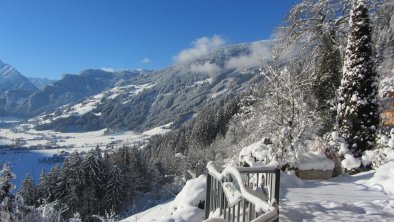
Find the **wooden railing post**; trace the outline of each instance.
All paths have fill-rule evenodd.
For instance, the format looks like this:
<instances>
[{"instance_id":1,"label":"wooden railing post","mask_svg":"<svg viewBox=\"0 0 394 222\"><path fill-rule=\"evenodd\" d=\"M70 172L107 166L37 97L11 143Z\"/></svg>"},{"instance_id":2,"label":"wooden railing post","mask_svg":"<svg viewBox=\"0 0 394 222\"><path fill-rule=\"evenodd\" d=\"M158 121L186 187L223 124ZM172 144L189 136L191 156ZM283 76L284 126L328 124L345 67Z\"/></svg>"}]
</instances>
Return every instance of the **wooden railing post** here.
<instances>
[{"instance_id":1,"label":"wooden railing post","mask_svg":"<svg viewBox=\"0 0 394 222\"><path fill-rule=\"evenodd\" d=\"M278 210L278 215L281 215L279 213L279 201L280 185L280 174L281 170L280 169L276 169L275 172L275 191L274 195L276 202L277 205L278 203L277 212ZM278 218L273 221L275 222L279 222L279 216L278 217Z\"/></svg>"},{"instance_id":2,"label":"wooden railing post","mask_svg":"<svg viewBox=\"0 0 394 222\"><path fill-rule=\"evenodd\" d=\"M211 185L211 179L212 179L210 174L208 173L206 174L207 180L206 196L205 205L205 218L209 218L210 210L210 201Z\"/></svg>"}]
</instances>

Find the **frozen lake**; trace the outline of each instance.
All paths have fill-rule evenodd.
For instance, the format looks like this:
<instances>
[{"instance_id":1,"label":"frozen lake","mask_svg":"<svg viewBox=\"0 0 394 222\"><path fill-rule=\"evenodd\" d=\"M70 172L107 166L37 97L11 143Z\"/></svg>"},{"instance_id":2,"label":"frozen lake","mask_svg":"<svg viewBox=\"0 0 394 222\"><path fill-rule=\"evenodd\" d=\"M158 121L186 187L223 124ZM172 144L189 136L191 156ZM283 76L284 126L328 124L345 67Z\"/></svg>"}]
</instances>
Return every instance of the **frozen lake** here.
<instances>
[{"instance_id":1,"label":"frozen lake","mask_svg":"<svg viewBox=\"0 0 394 222\"><path fill-rule=\"evenodd\" d=\"M40 174L42 170L45 170L47 173L51 168L57 164L63 164L60 162L42 161L51 157L55 154L59 155L62 151L66 151L70 153L76 150L88 152L87 151L92 148L73 148L71 149L59 149L37 150L0 150L0 164L8 163L16 176L15 182L16 188L14 192L18 190L22 181L27 174L32 176L36 184L38 183Z\"/></svg>"}]
</instances>

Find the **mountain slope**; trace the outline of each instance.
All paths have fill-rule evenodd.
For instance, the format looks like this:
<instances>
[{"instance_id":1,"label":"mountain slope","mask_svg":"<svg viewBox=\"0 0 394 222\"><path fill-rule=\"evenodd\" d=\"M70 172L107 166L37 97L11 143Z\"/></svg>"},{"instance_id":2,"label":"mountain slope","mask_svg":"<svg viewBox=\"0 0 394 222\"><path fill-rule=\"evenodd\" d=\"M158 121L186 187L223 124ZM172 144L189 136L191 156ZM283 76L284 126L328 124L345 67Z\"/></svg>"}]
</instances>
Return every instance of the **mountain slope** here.
<instances>
[{"instance_id":1,"label":"mountain slope","mask_svg":"<svg viewBox=\"0 0 394 222\"><path fill-rule=\"evenodd\" d=\"M45 78L30 77L28 78L38 89L42 89L47 85L55 81L56 80L51 80L47 78L43 77Z\"/></svg>"},{"instance_id":2,"label":"mountain slope","mask_svg":"<svg viewBox=\"0 0 394 222\"><path fill-rule=\"evenodd\" d=\"M13 109L23 103L24 100L39 89L27 78L20 73L13 67L0 61L0 105L3 110L4 107L4 115L14 115Z\"/></svg>"},{"instance_id":3,"label":"mountain slope","mask_svg":"<svg viewBox=\"0 0 394 222\"><path fill-rule=\"evenodd\" d=\"M71 106L63 107L50 115L44 116L38 129L54 129L62 131L74 131L95 130L103 128L137 130L143 130L173 122L178 124L190 118L205 106L218 99L237 94L254 85L258 84L263 80L258 70L259 66L269 63L269 59L261 60L263 62L235 65L234 60L242 61L256 54L255 49L256 44L263 48L263 52L267 53L272 44L269 40L256 43L226 46L215 50L206 55L187 63L178 64L162 70L142 75L125 82L119 86L125 90L113 89L104 93L107 95L87 99L81 104L88 104L95 100L95 106L87 112L82 113L70 112ZM114 91L118 92L116 96L111 96ZM139 93L132 93L139 89Z\"/></svg>"},{"instance_id":4,"label":"mountain slope","mask_svg":"<svg viewBox=\"0 0 394 222\"><path fill-rule=\"evenodd\" d=\"M59 107L67 104L74 103L113 87L128 79L133 78L148 71L142 70L127 70L116 72L110 72L99 69L90 69L82 71L79 75L71 74L65 74L62 79L49 84L43 88L35 92L27 98L21 104L8 111L24 116L30 116L39 114L43 112L49 112Z\"/></svg>"},{"instance_id":5,"label":"mountain slope","mask_svg":"<svg viewBox=\"0 0 394 222\"><path fill-rule=\"evenodd\" d=\"M24 76L15 69L15 68L8 64L4 64L4 63L0 61L0 91L15 90L28 90L33 91L37 90L37 88L34 84L29 81L29 79Z\"/></svg>"}]
</instances>

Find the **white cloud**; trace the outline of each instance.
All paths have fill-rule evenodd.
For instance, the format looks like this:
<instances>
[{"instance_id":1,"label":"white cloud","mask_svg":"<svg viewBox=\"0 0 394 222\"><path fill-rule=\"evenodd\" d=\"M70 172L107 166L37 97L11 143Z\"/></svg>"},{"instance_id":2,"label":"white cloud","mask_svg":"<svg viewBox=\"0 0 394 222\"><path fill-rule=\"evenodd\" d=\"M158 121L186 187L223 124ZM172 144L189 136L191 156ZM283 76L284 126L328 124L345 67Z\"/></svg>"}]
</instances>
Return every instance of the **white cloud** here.
<instances>
[{"instance_id":1,"label":"white cloud","mask_svg":"<svg viewBox=\"0 0 394 222\"><path fill-rule=\"evenodd\" d=\"M141 62L145 64L147 64L151 62L152 61L148 58L147 57L143 58Z\"/></svg>"},{"instance_id":2,"label":"white cloud","mask_svg":"<svg viewBox=\"0 0 394 222\"><path fill-rule=\"evenodd\" d=\"M196 40L192 42L192 48L185 49L180 52L175 56L174 55L174 60L178 63L185 63L190 62L203 56L206 55L214 49L219 47L222 46L225 42L220 36L216 35L215 35L210 38L208 37L203 37Z\"/></svg>"},{"instance_id":3,"label":"white cloud","mask_svg":"<svg viewBox=\"0 0 394 222\"><path fill-rule=\"evenodd\" d=\"M114 72L114 69L109 67L102 67L104 68L100 68L100 70L107 72Z\"/></svg>"},{"instance_id":4,"label":"white cloud","mask_svg":"<svg viewBox=\"0 0 394 222\"><path fill-rule=\"evenodd\" d=\"M271 52L270 54L269 46L265 43L267 42L255 42L250 45L249 50L250 48L250 53L247 55L243 55L236 57L234 57L228 60L225 65L226 68L233 68L238 69L240 70L259 66L260 65L264 62L272 59Z\"/></svg>"},{"instance_id":5,"label":"white cloud","mask_svg":"<svg viewBox=\"0 0 394 222\"><path fill-rule=\"evenodd\" d=\"M213 74L218 72L222 69L220 67L215 64L211 63L210 64L207 60L205 63L201 64L192 64L190 67L191 71L196 73L200 73Z\"/></svg>"}]
</instances>

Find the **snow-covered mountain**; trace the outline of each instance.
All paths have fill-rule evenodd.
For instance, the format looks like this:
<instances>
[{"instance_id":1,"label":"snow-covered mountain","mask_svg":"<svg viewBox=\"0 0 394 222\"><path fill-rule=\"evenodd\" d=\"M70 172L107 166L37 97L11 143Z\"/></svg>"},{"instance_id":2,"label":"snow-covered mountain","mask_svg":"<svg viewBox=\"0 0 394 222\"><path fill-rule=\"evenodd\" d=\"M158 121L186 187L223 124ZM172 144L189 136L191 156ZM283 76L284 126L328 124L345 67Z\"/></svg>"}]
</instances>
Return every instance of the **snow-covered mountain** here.
<instances>
[{"instance_id":1,"label":"snow-covered mountain","mask_svg":"<svg viewBox=\"0 0 394 222\"><path fill-rule=\"evenodd\" d=\"M13 109L19 105L22 104L25 99L39 89L27 78L23 75L12 66L1 61L0 62L0 105L2 109L4 105L4 110L6 115L14 114Z\"/></svg>"},{"instance_id":2,"label":"snow-covered mountain","mask_svg":"<svg viewBox=\"0 0 394 222\"><path fill-rule=\"evenodd\" d=\"M16 70L15 68L8 64L6 64L1 61L0 62L0 91L15 90L28 90L33 91L37 90L37 88L31 81Z\"/></svg>"},{"instance_id":3,"label":"snow-covered mountain","mask_svg":"<svg viewBox=\"0 0 394 222\"><path fill-rule=\"evenodd\" d=\"M270 62L269 49L272 45L272 41L263 41L247 44L231 45L216 49L205 55L186 63L179 63L165 69L141 75L123 82L116 87L99 94L92 96L81 102L64 106L50 114L42 117L38 129L54 129L62 131L73 131L96 130L104 128L136 130L143 130L166 124L170 122L181 123L190 118L205 106L218 99L238 94L252 86L261 83L262 78L258 71L259 67ZM259 58L255 58L258 52L262 53Z\"/></svg>"},{"instance_id":4,"label":"snow-covered mountain","mask_svg":"<svg viewBox=\"0 0 394 222\"><path fill-rule=\"evenodd\" d=\"M42 89L47 85L55 81L56 80L51 80L47 78L43 77L44 78L34 77L30 77L28 78L38 89Z\"/></svg>"},{"instance_id":5,"label":"snow-covered mountain","mask_svg":"<svg viewBox=\"0 0 394 222\"><path fill-rule=\"evenodd\" d=\"M125 81L150 71L144 70L124 70L115 72L109 71L105 71L101 69L88 69L83 71L79 74L65 74L62 79L48 84L41 89L37 90L26 98L18 102L17 105L12 107L6 105L6 111L11 114L23 116L30 116L37 115L43 112L50 112L63 105L75 103L81 101L90 96L100 93L105 90L109 89L118 85Z\"/></svg>"}]
</instances>

